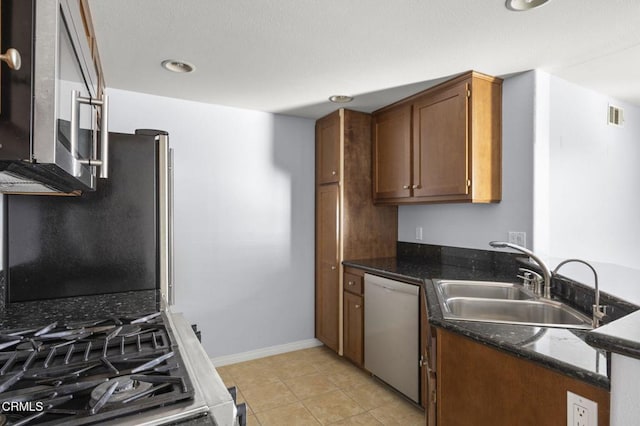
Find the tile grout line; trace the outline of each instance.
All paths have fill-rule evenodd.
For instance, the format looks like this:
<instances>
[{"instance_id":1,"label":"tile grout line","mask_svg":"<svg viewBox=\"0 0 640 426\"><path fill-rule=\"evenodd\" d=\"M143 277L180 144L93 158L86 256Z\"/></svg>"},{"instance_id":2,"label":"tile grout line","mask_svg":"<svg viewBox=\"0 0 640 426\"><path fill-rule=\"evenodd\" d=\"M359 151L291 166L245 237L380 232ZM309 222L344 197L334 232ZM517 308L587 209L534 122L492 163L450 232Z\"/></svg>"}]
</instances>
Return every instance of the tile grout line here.
<instances>
[{"instance_id":1,"label":"tile grout line","mask_svg":"<svg viewBox=\"0 0 640 426\"><path fill-rule=\"evenodd\" d=\"M301 353L296 355L293 351L290 358L285 358L278 355L274 356L273 362L265 361L253 363L255 360L230 365L245 364L250 372L255 365L257 373L266 369L272 370L273 376L277 381L283 384L285 389L294 397L295 401L276 406L263 411L261 413L280 409L290 404L300 403L316 422L324 424L311 410L308 405L313 399L331 392L339 391L355 406L357 406L364 411L357 414L352 415L328 424L333 424L354 417L362 415L368 415L379 424L384 424L372 412L380 407L368 408L364 407L348 393L347 389L357 388L358 384L337 383L328 377L333 370L336 374L341 373L333 368L341 365L348 366L347 372L363 373L358 367L349 363L342 363L343 359L332 353L315 350L306 354ZM314 374L322 376L326 376L334 389L304 398L299 397L288 383L286 382ZM278 371L285 371L288 364L296 364L299 360L303 363L310 363L309 355L320 354L319 364L312 363L313 371L291 377L284 378ZM259 425L261 424L257 414L251 408L249 401L247 401L241 386L235 382L239 379L230 370L223 367L220 368L228 379L232 380L240 393L252 412L247 414L252 416L254 421ZM336 362L336 364L320 370L317 366ZM391 390L382 387L384 392L396 396ZM370 374L366 374L367 379L371 378ZM259 360L266 360L271 357L266 357ZM295 352L309 351L307 349ZM361 387L366 385L366 383L361 383ZM403 419L410 416L402 416Z\"/></svg>"}]
</instances>

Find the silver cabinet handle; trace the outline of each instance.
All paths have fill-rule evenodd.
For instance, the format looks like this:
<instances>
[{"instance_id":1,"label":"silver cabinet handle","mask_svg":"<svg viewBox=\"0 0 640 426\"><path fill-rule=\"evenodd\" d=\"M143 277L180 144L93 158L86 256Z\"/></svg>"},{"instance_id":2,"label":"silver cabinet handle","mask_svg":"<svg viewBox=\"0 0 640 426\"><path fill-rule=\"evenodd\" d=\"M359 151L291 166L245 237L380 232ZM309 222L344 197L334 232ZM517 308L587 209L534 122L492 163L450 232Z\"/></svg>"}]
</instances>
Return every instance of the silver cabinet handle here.
<instances>
[{"instance_id":1,"label":"silver cabinet handle","mask_svg":"<svg viewBox=\"0 0 640 426\"><path fill-rule=\"evenodd\" d=\"M337 172L335 171L333 171L331 172L332 176L338 175L337 174Z\"/></svg>"},{"instance_id":2,"label":"silver cabinet handle","mask_svg":"<svg viewBox=\"0 0 640 426\"><path fill-rule=\"evenodd\" d=\"M355 307L355 309L358 309L362 306L360 304L356 304Z\"/></svg>"},{"instance_id":3,"label":"silver cabinet handle","mask_svg":"<svg viewBox=\"0 0 640 426\"><path fill-rule=\"evenodd\" d=\"M413 186L412 184L412 189L417 189L421 188L421 185L415 184Z\"/></svg>"},{"instance_id":4,"label":"silver cabinet handle","mask_svg":"<svg viewBox=\"0 0 640 426\"><path fill-rule=\"evenodd\" d=\"M355 282L353 281L348 281L348 286L354 286L355 284Z\"/></svg>"},{"instance_id":5,"label":"silver cabinet handle","mask_svg":"<svg viewBox=\"0 0 640 426\"><path fill-rule=\"evenodd\" d=\"M410 185L403 185L403 189L409 189L410 187Z\"/></svg>"},{"instance_id":6,"label":"silver cabinet handle","mask_svg":"<svg viewBox=\"0 0 640 426\"><path fill-rule=\"evenodd\" d=\"M73 160L73 172L74 176L80 176L80 165L85 164L95 167L100 167L100 178L108 178L108 157L109 149L108 126L108 98L105 94L102 99L98 99L80 96L80 92L74 89L71 93L71 121L70 138L71 152ZM78 157L79 111L79 104L95 105L101 107L101 158L82 159Z\"/></svg>"},{"instance_id":7,"label":"silver cabinet handle","mask_svg":"<svg viewBox=\"0 0 640 426\"><path fill-rule=\"evenodd\" d=\"M336 270L336 266L333 266L332 264L331 269L332 270Z\"/></svg>"},{"instance_id":8,"label":"silver cabinet handle","mask_svg":"<svg viewBox=\"0 0 640 426\"><path fill-rule=\"evenodd\" d=\"M4 54L0 54L0 61L7 63L8 67L13 70L19 70L21 67L21 56L18 50L14 48L9 48Z\"/></svg>"}]
</instances>

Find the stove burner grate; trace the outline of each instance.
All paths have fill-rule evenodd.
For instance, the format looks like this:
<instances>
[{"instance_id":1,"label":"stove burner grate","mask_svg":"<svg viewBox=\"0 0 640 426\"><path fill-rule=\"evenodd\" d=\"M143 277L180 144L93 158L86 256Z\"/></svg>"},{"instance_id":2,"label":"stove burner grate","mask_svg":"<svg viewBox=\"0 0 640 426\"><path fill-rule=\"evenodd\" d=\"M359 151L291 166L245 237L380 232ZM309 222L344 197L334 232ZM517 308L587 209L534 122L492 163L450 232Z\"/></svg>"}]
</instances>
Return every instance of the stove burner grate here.
<instances>
[{"instance_id":1,"label":"stove burner grate","mask_svg":"<svg viewBox=\"0 0 640 426\"><path fill-rule=\"evenodd\" d=\"M153 313L132 319L124 318L88 321L60 326L55 323L32 329L0 331L0 403L41 404L39 410L19 410L3 413L5 417L0 417L0 426L3 420L11 424L51 424L80 425L98 422L173 404L193 398L194 390L177 347L161 313ZM9 342L16 344L2 345Z\"/></svg>"}]
</instances>

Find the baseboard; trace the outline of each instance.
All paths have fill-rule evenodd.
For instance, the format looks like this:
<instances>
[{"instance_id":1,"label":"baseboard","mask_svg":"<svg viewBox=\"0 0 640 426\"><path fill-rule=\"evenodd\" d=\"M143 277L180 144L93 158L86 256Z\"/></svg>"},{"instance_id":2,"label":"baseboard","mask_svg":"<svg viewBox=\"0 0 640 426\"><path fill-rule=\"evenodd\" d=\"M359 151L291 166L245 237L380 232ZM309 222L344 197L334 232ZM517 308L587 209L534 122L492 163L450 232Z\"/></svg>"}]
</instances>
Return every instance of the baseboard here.
<instances>
[{"instance_id":1,"label":"baseboard","mask_svg":"<svg viewBox=\"0 0 640 426\"><path fill-rule=\"evenodd\" d=\"M310 339L293 342L281 345L274 346L241 353L211 358L211 360L215 367L219 367L240 362L248 361L265 357L319 346L323 343L314 338L315 339Z\"/></svg>"}]
</instances>

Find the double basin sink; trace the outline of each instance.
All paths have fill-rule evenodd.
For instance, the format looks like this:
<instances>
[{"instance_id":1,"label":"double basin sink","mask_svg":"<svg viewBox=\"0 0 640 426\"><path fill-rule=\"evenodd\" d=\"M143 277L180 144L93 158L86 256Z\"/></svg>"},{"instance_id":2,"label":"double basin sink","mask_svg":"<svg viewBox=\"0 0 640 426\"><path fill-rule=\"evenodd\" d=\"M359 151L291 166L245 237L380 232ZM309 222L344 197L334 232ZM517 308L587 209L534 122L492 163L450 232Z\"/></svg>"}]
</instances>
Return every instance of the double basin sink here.
<instances>
[{"instance_id":1,"label":"double basin sink","mask_svg":"<svg viewBox=\"0 0 640 426\"><path fill-rule=\"evenodd\" d=\"M519 284L503 282L460 280L434 280L436 291L445 319L500 323L581 329L592 329L591 319L581 313L562 303L537 296L530 290Z\"/></svg>"}]
</instances>

